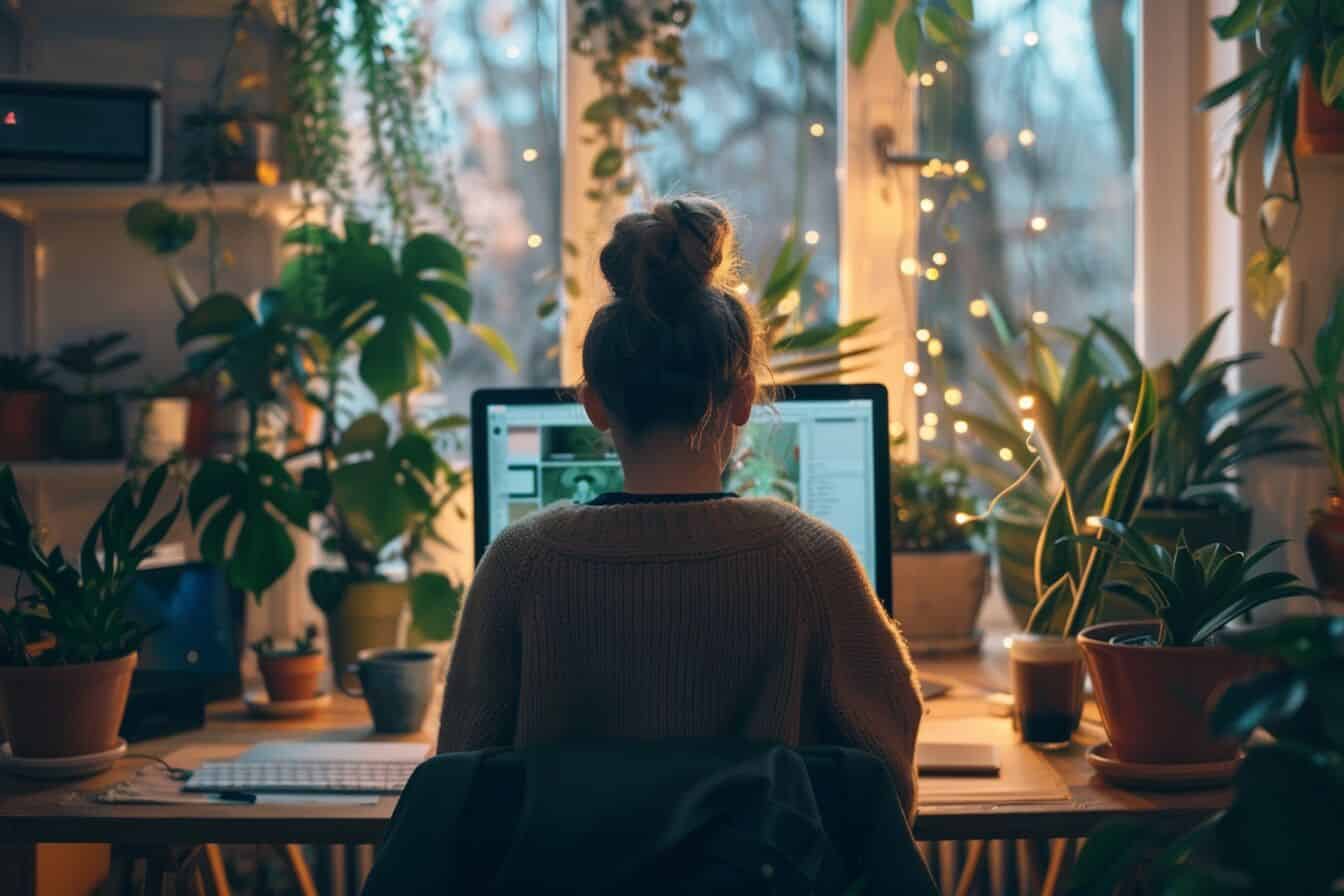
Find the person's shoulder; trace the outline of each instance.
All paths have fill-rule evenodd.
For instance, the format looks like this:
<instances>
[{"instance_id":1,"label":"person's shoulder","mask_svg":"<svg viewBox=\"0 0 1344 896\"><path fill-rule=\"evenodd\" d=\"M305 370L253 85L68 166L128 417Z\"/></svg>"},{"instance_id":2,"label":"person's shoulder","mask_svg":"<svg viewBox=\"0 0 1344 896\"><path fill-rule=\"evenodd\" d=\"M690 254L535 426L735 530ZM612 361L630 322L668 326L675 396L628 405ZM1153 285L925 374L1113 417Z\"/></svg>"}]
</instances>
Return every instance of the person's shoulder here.
<instances>
[{"instance_id":1,"label":"person's shoulder","mask_svg":"<svg viewBox=\"0 0 1344 896\"><path fill-rule=\"evenodd\" d=\"M752 505L759 505L763 514L774 518L787 527L788 536L805 556L831 556L837 553L845 554L852 553L849 543L839 531L826 522L802 510L795 505L775 499L751 500Z\"/></svg>"}]
</instances>

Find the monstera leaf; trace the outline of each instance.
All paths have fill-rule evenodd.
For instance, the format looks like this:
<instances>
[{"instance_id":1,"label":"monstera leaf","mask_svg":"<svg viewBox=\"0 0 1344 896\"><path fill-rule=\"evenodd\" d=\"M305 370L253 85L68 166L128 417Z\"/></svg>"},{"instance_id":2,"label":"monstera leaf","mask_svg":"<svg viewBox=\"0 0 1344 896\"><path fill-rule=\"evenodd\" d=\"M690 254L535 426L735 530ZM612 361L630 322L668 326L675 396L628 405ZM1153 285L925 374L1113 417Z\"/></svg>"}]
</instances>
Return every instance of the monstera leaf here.
<instances>
[{"instance_id":1,"label":"monstera leaf","mask_svg":"<svg viewBox=\"0 0 1344 896\"><path fill-rule=\"evenodd\" d=\"M226 372L233 386L233 396L253 405L274 401L277 397L275 385L278 375L287 374L300 383L306 378L304 360L311 352L302 335L302 319L287 293L276 288L262 291L257 315L236 294L214 293L187 312L177 326L176 335L179 347L205 344L187 357L188 368L194 373L202 374L219 370Z\"/></svg>"},{"instance_id":2,"label":"monstera leaf","mask_svg":"<svg viewBox=\"0 0 1344 896\"><path fill-rule=\"evenodd\" d=\"M283 576L294 561L295 548L286 523L305 529L314 506L313 497L303 490L277 458L255 450L230 461L207 458L191 482L187 503L193 527L199 534L202 557L211 564L224 568L230 584L259 598L263 592Z\"/></svg>"},{"instance_id":3,"label":"monstera leaf","mask_svg":"<svg viewBox=\"0 0 1344 896\"><path fill-rule=\"evenodd\" d=\"M416 576L411 580L410 603L414 628L426 639L432 641L445 641L453 638L464 589L462 583L455 583L441 573L427 572Z\"/></svg>"},{"instance_id":4,"label":"monstera leaf","mask_svg":"<svg viewBox=\"0 0 1344 896\"><path fill-rule=\"evenodd\" d=\"M332 493L336 506L345 522L357 537L376 551L407 532L415 524L435 511L434 491L441 463L428 434L409 430L390 442L390 427L380 415L373 413L358 418L346 430L336 448L336 453L342 462L331 474Z\"/></svg>"},{"instance_id":5,"label":"monstera leaf","mask_svg":"<svg viewBox=\"0 0 1344 896\"><path fill-rule=\"evenodd\" d=\"M352 336L369 328L373 329L363 346L359 364L360 377L381 401L420 385L422 365L436 357L448 356L453 348L449 322L466 323L470 317L473 300L466 281L466 259L456 247L438 235L420 234L409 240L401 250L399 264L387 248L370 241L367 226L352 222L347 228L346 239L335 251L327 283L328 300L343 322L345 335Z\"/></svg>"}]
</instances>

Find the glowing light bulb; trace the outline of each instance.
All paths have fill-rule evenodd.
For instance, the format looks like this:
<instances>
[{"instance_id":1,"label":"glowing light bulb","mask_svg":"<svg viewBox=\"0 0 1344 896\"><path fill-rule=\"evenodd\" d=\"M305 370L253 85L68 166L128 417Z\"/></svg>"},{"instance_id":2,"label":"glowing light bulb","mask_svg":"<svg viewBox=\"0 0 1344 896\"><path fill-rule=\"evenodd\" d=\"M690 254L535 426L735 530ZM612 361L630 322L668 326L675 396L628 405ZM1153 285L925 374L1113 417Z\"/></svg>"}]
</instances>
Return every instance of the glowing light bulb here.
<instances>
[{"instance_id":1,"label":"glowing light bulb","mask_svg":"<svg viewBox=\"0 0 1344 896\"><path fill-rule=\"evenodd\" d=\"M920 371L920 365L915 361L911 360L904 363L902 368L905 375L910 377L914 377L918 375Z\"/></svg>"},{"instance_id":2,"label":"glowing light bulb","mask_svg":"<svg viewBox=\"0 0 1344 896\"><path fill-rule=\"evenodd\" d=\"M941 355L943 351L943 344L939 338L931 338L927 345L927 351L931 357L937 357Z\"/></svg>"},{"instance_id":3,"label":"glowing light bulb","mask_svg":"<svg viewBox=\"0 0 1344 896\"><path fill-rule=\"evenodd\" d=\"M939 73L945 73L949 70L949 66L946 60L940 59L935 62L935 70Z\"/></svg>"},{"instance_id":4,"label":"glowing light bulb","mask_svg":"<svg viewBox=\"0 0 1344 896\"><path fill-rule=\"evenodd\" d=\"M978 298L971 301L969 305L969 312L973 317L980 318L986 317L989 313L989 305L987 301L981 298Z\"/></svg>"},{"instance_id":5,"label":"glowing light bulb","mask_svg":"<svg viewBox=\"0 0 1344 896\"><path fill-rule=\"evenodd\" d=\"M809 132L814 137L822 137L825 133L825 126L820 122L814 122L810 125Z\"/></svg>"},{"instance_id":6,"label":"glowing light bulb","mask_svg":"<svg viewBox=\"0 0 1344 896\"><path fill-rule=\"evenodd\" d=\"M920 328L916 330L915 336L918 341L923 342L927 342L931 337L931 332L926 328Z\"/></svg>"},{"instance_id":7,"label":"glowing light bulb","mask_svg":"<svg viewBox=\"0 0 1344 896\"><path fill-rule=\"evenodd\" d=\"M1026 411L1033 409L1035 404L1034 396L1029 394L1024 394L1019 397L1017 402L1019 409Z\"/></svg>"},{"instance_id":8,"label":"glowing light bulb","mask_svg":"<svg viewBox=\"0 0 1344 896\"><path fill-rule=\"evenodd\" d=\"M1011 462L1014 457L1013 451L1006 447L999 449L998 455L1004 462Z\"/></svg>"},{"instance_id":9,"label":"glowing light bulb","mask_svg":"<svg viewBox=\"0 0 1344 896\"><path fill-rule=\"evenodd\" d=\"M744 279L742 282L733 287L733 292L737 293L738 295L743 296L752 291L751 288Z\"/></svg>"},{"instance_id":10,"label":"glowing light bulb","mask_svg":"<svg viewBox=\"0 0 1344 896\"><path fill-rule=\"evenodd\" d=\"M958 434L964 434L968 432L969 428L968 422L964 420L956 420L953 425L954 431Z\"/></svg>"},{"instance_id":11,"label":"glowing light bulb","mask_svg":"<svg viewBox=\"0 0 1344 896\"><path fill-rule=\"evenodd\" d=\"M804 235L804 241L809 245L817 245L820 240L820 235L818 231L814 230L809 230Z\"/></svg>"},{"instance_id":12,"label":"glowing light bulb","mask_svg":"<svg viewBox=\"0 0 1344 896\"><path fill-rule=\"evenodd\" d=\"M900 262L900 269L901 273L907 276L913 276L918 274L919 268L918 262L915 258L907 257Z\"/></svg>"},{"instance_id":13,"label":"glowing light bulb","mask_svg":"<svg viewBox=\"0 0 1344 896\"><path fill-rule=\"evenodd\" d=\"M924 425L932 427L937 425L939 421L938 415L934 412L928 412L924 414L923 419Z\"/></svg>"},{"instance_id":14,"label":"glowing light bulb","mask_svg":"<svg viewBox=\"0 0 1344 896\"><path fill-rule=\"evenodd\" d=\"M1023 43L1029 47L1034 47L1038 45L1040 41L1040 37L1038 33L1034 31L1027 31L1023 37Z\"/></svg>"},{"instance_id":15,"label":"glowing light bulb","mask_svg":"<svg viewBox=\"0 0 1344 896\"><path fill-rule=\"evenodd\" d=\"M522 155L523 162L533 162L539 157L539 153L536 148L528 147L523 150Z\"/></svg>"},{"instance_id":16,"label":"glowing light bulb","mask_svg":"<svg viewBox=\"0 0 1344 896\"><path fill-rule=\"evenodd\" d=\"M1049 314L1043 310L1038 310L1032 313L1031 318L1032 322L1038 325L1046 325L1049 321Z\"/></svg>"},{"instance_id":17,"label":"glowing light bulb","mask_svg":"<svg viewBox=\"0 0 1344 896\"><path fill-rule=\"evenodd\" d=\"M891 423L889 426L889 435L891 439L896 440L901 438L904 434L904 429L902 425L898 423Z\"/></svg>"},{"instance_id":18,"label":"glowing light bulb","mask_svg":"<svg viewBox=\"0 0 1344 896\"><path fill-rule=\"evenodd\" d=\"M936 281L940 278L941 274L938 268L932 267L926 270L924 275L927 280L932 281Z\"/></svg>"},{"instance_id":19,"label":"glowing light bulb","mask_svg":"<svg viewBox=\"0 0 1344 896\"><path fill-rule=\"evenodd\" d=\"M927 214L933 212L937 206L932 198L924 197L920 202L920 207L921 211Z\"/></svg>"},{"instance_id":20,"label":"glowing light bulb","mask_svg":"<svg viewBox=\"0 0 1344 896\"><path fill-rule=\"evenodd\" d=\"M920 381L913 384L913 390L914 394L919 397L924 397L928 391L928 386L924 382Z\"/></svg>"},{"instance_id":21,"label":"glowing light bulb","mask_svg":"<svg viewBox=\"0 0 1344 896\"><path fill-rule=\"evenodd\" d=\"M947 405L952 406L956 406L962 403L964 397L962 391L956 387L950 387L944 391L944 400Z\"/></svg>"},{"instance_id":22,"label":"glowing light bulb","mask_svg":"<svg viewBox=\"0 0 1344 896\"><path fill-rule=\"evenodd\" d=\"M934 84L935 80L933 74L927 72L919 76L919 82L921 86L930 87Z\"/></svg>"},{"instance_id":23,"label":"glowing light bulb","mask_svg":"<svg viewBox=\"0 0 1344 896\"><path fill-rule=\"evenodd\" d=\"M540 234L535 233L528 235L527 244L530 248L539 248L543 243L543 238Z\"/></svg>"},{"instance_id":24,"label":"glowing light bulb","mask_svg":"<svg viewBox=\"0 0 1344 896\"><path fill-rule=\"evenodd\" d=\"M925 425L927 426L921 426L918 431L921 440L926 441L932 441L936 439L937 435L937 431L935 427Z\"/></svg>"},{"instance_id":25,"label":"glowing light bulb","mask_svg":"<svg viewBox=\"0 0 1344 896\"><path fill-rule=\"evenodd\" d=\"M970 164L968 160L964 159L960 159L955 162L954 167L954 171L958 174L966 174L970 168Z\"/></svg>"},{"instance_id":26,"label":"glowing light bulb","mask_svg":"<svg viewBox=\"0 0 1344 896\"><path fill-rule=\"evenodd\" d=\"M948 260L948 257L946 253L942 251L933 252L931 259L935 265L941 266L946 264Z\"/></svg>"},{"instance_id":27,"label":"glowing light bulb","mask_svg":"<svg viewBox=\"0 0 1344 896\"><path fill-rule=\"evenodd\" d=\"M1035 144L1036 140L1036 135L1034 131L1028 128L1024 128L1018 132L1018 140L1021 145L1025 147L1029 147Z\"/></svg>"},{"instance_id":28,"label":"glowing light bulb","mask_svg":"<svg viewBox=\"0 0 1344 896\"><path fill-rule=\"evenodd\" d=\"M1102 527L1101 517L1096 515L1091 515L1086 518L1085 523L1088 527L1098 529Z\"/></svg>"},{"instance_id":29,"label":"glowing light bulb","mask_svg":"<svg viewBox=\"0 0 1344 896\"><path fill-rule=\"evenodd\" d=\"M505 49L505 54L508 59L518 59L521 55L521 49L516 45L510 45Z\"/></svg>"},{"instance_id":30,"label":"glowing light bulb","mask_svg":"<svg viewBox=\"0 0 1344 896\"><path fill-rule=\"evenodd\" d=\"M1023 418L1021 421L1021 425L1024 431L1028 433L1034 432L1035 426L1035 420L1031 418Z\"/></svg>"},{"instance_id":31,"label":"glowing light bulb","mask_svg":"<svg viewBox=\"0 0 1344 896\"><path fill-rule=\"evenodd\" d=\"M958 525L964 525L972 519L967 513L959 511L954 514L954 522Z\"/></svg>"},{"instance_id":32,"label":"glowing light bulb","mask_svg":"<svg viewBox=\"0 0 1344 896\"><path fill-rule=\"evenodd\" d=\"M1030 218L1029 225L1032 230L1038 233L1043 232L1049 227L1048 219L1042 215L1037 215Z\"/></svg>"}]
</instances>

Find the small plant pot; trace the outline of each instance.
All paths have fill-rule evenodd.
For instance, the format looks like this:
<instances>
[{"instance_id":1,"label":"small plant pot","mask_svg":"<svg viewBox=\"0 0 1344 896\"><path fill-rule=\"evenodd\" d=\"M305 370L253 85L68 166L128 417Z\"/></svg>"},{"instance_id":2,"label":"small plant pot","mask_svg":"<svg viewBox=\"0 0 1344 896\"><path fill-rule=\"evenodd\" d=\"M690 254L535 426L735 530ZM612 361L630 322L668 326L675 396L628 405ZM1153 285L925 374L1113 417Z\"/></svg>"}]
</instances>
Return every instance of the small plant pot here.
<instances>
[{"instance_id":1,"label":"small plant pot","mask_svg":"<svg viewBox=\"0 0 1344 896\"><path fill-rule=\"evenodd\" d=\"M1116 757L1125 762L1167 764L1218 762L1234 758L1240 746L1239 742L1217 739L1209 732L1208 715L1221 691L1229 684L1266 668L1265 660L1221 646L1163 647L1113 643L1117 639L1159 634L1159 623L1152 621L1101 624L1084 629L1078 639L1091 673L1095 696Z\"/></svg>"},{"instance_id":2,"label":"small plant pot","mask_svg":"<svg viewBox=\"0 0 1344 896\"><path fill-rule=\"evenodd\" d=\"M47 459L50 455L49 438L52 401L54 393L40 390L0 392L0 461L31 461Z\"/></svg>"},{"instance_id":3,"label":"small plant pot","mask_svg":"<svg viewBox=\"0 0 1344 896\"><path fill-rule=\"evenodd\" d=\"M338 683L352 688L357 680L347 671L363 650L398 646L403 630L403 616L409 612L409 584L402 582L362 582L349 585L335 611L327 615L327 631L333 673Z\"/></svg>"},{"instance_id":4,"label":"small plant pot","mask_svg":"<svg viewBox=\"0 0 1344 896\"><path fill-rule=\"evenodd\" d=\"M50 666L0 666L0 719L14 755L23 758L59 758L107 752L116 746L137 656L132 653L116 659L92 663Z\"/></svg>"},{"instance_id":5,"label":"small plant pot","mask_svg":"<svg viewBox=\"0 0 1344 896\"><path fill-rule=\"evenodd\" d=\"M988 557L981 553L967 550L946 552L898 552L892 554L892 613L915 652L935 649L940 645L972 640L988 581Z\"/></svg>"},{"instance_id":6,"label":"small plant pot","mask_svg":"<svg viewBox=\"0 0 1344 896\"><path fill-rule=\"evenodd\" d=\"M61 411L56 450L62 458L73 460L115 460L124 457L122 414L119 400L112 395L66 396Z\"/></svg>"},{"instance_id":7,"label":"small plant pot","mask_svg":"<svg viewBox=\"0 0 1344 896\"><path fill-rule=\"evenodd\" d=\"M1326 106L1317 85L1317 74L1307 66L1301 79L1298 94L1298 123L1295 150L1298 155L1306 156L1344 153L1344 110Z\"/></svg>"},{"instance_id":8,"label":"small plant pot","mask_svg":"<svg viewBox=\"0 0 1344 896\"><path fill-rule=\"evenodd\" d=\"M272 702L307 700L318 696L320 692L320 678L326 666L324 656L318 651L306 653L286 653L258 656L258 663L268 696Z\"/></svg>"},{"instance_id":9,"label":"small plant pot","mask_svg":"<svg viewBox=\"0 0 1344 896\"><path fill-rule=\"evenodd\" d=\"M1306 535L1306 550L1318 588L1326 599L1339 604L1344 603L1344 499L1332 489L1324 508L1314 513Z\"/></svg>"},{"instance_id":10,"label":"small plant pot","mask_svg":"<svg viewBox=\"0 0 1344 896\"><path fill-rule=\"evenodd\" d=\"M133 455L141 460L155 464L166 462L179 452L185 453L185 448L190 420L191 401L188 397L154 397L132 404L130 431L132 435Z\"/></svg>"}]
</instances>

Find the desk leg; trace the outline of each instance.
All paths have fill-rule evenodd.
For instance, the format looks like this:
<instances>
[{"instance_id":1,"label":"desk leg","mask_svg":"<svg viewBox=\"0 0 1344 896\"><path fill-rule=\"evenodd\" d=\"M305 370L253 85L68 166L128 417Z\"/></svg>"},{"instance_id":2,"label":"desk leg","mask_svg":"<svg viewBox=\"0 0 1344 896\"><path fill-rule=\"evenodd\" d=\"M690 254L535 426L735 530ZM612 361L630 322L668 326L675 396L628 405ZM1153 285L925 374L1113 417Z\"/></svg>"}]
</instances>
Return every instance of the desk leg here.
<instances>
[{"instance_id":1,"label":"desk leg","mask_svg":"<svg viewBox=\"0 0 1344 896\"><path fill-rule=\"evenodd\" d=\"M953 896L968 896L980 870L985 849L985 841L978 840L969 842L962 863L961 873Z\"/></svg>"},{"instance_id":2,"label":"desk leg","mask_svg":"<svg viewBox=\"0 0 1344 896\"><path fill-rule=\"evenodd\" d=\"M230 888L221 849L217 844L206 844L203 849L205 867L203 871L204 884L206 893L210 896L230 896Z\"/></svg>"},{"instance_id":3,"label":"desk leg","mask_svg":"<svg viewBox=\"0 0 1344 896\"><path fill-rule=\"evenodd\" d=\"M1072 867L1077 841L1069 839L1055 839L1050 842L1050 859L1042 889L1042 896L1053 896L1060 891L1062 886L1066 885Z\"/></svg>"},{"instance_id":4,"label":"desk leg","mask_svg":"<svg viewBox=\"0 0 1344 896\"><path fill-rule=\"evenodd\" d=\"M299 890L302 896L318 896L318 892L307 862L299 845L295 844L284 844L273 847L279 852L286 862L294 876Z\"/></svg>"}]
</instances>

